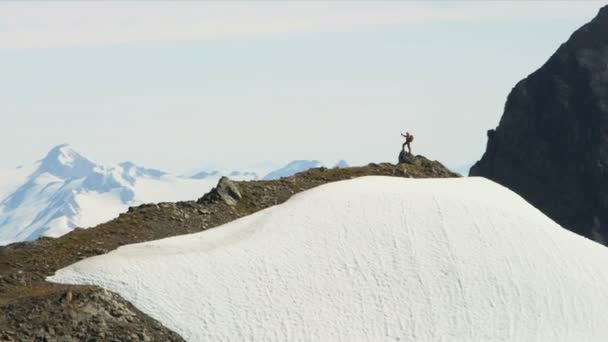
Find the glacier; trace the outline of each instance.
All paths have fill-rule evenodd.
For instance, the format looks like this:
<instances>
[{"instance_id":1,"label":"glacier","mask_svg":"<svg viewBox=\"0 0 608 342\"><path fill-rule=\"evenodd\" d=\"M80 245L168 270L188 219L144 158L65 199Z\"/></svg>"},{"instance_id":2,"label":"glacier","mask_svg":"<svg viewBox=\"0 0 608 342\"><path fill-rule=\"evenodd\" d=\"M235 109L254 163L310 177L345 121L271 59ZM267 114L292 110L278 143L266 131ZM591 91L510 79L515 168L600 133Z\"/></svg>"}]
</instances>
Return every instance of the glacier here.
<instances>
[{"instance_id":1,"label":"glacier","mask_svg":"<svg viewBox=\"0 0 608 342\"><path fill-rule=\"evenodd\" d=\"M141 310L190 341L223 340L311 340L348 341L352 340L457 341L603 341L608 339L608 328L604 318L608 312L608 249L562 228L508 189L483 178L439 179L410 179L387 177L364 177L324 185L295 195L285 203L204 232L121 247L107 254L86 259L58 271L48 281L69 284L93 284L118 293Z\"/></svg>"}]
</instances>

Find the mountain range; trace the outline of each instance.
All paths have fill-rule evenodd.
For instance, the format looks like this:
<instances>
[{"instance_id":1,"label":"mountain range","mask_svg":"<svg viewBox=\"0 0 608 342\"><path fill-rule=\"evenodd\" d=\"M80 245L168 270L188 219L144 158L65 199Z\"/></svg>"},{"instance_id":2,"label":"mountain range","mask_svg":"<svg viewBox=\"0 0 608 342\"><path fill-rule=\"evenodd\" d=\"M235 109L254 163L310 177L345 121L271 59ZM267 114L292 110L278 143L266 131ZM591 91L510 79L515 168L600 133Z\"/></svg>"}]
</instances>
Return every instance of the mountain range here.
<instances>
[{"instance_id":1,"label":"mountain range","mask_svg":"<svg viewBox=\"0 0 608 342\"><path fill-rule=\"evenodd\" d=\"M65 234L77 227L87 228L109 220L131 207L144 203L161 202L171 202L189 200L199 197L213 187L223 175L236 180L253 180L261 178L257 173L249 171L237 171L223 172L215 170L199 172L191 176L176 176L160 170L142 167L130 162L124 162L114 165L103 165L85 157L69 145L65 144L52 148L45 157L28 167L22 167L0 174L0 245L23 241L35 240L40 236L57 237ZM323 165L316 161L295 161L280 169L268 173L263 179L274 179Z\"/></svg>"}]
</instances>

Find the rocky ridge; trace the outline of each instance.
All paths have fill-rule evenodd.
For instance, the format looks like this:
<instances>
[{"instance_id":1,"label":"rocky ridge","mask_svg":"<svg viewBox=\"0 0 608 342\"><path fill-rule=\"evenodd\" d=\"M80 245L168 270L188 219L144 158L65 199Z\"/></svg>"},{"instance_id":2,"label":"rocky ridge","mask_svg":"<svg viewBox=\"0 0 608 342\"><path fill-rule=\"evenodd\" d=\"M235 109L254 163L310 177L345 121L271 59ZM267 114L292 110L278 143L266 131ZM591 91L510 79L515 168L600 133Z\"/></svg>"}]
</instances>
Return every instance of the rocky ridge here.
<instances>
[{"instance_id":1,"label":"rocky ridge","mask_svg":"<svg viewBox=\"0 0 608 342\"><path fill-rule=\"evenodd\" d=\"M57 270L84 258L105 253L122 245L158 239L166 237L197 232L218 226L238 218L286 201L294 194L325 183L371 175L378 175L417 178L459 177L438 162L429 160L421 156L410 156L410 162L396 165L385 163L339 169L316 168L280 180L237 182L223 177L217 187L197 201L170 203L148 204L130 208L128 212L109 222L90 229L77 229L59 238L42 238L32 242L18 243L0 248L0 341L80 341L86 336L87 341L181 341L180 337L136 309L117 295L93 286L66 286L46 282L45 277L51 275Z\"/></svg>"}]
</instances>

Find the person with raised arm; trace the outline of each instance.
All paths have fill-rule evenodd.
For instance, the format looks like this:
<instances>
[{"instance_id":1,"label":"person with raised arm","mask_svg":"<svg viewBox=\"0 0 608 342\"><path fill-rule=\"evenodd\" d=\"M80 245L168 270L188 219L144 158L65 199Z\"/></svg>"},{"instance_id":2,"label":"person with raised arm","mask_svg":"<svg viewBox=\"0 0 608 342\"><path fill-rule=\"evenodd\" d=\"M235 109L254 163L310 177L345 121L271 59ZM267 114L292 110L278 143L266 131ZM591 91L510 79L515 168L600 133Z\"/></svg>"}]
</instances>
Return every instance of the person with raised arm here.
<instances>
[{"instance_id":1,"label":"person with raised arm","mask_svg":"<svg viewBox=\"0 0 608 342\"><path fill-rule=\"evenodd\" d=\"M405 148L406 145L408 149L408 151L411 155L411 147L410 145L412 141L413 143L414 137L414 136L408 132L406 132L405 136L402 132L401 135L407 140L403 143L402 148L403 151Z\"/></svg>"}]
</instances>

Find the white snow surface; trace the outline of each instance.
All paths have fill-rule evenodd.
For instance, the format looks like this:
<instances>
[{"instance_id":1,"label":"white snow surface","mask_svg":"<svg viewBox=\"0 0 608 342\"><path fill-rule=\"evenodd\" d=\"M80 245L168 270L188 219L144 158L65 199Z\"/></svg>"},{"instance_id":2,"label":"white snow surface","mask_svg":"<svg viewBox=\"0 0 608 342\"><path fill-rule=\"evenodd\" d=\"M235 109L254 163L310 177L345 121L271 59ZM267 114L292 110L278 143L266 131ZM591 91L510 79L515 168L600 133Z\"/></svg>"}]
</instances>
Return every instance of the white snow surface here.
<instances>
[{"instance_id":1,"label":"white snow surface","mask_svg":"<svg viewBox=\"0 0 608 342\"><path fill-rule=\"evenodd\" d=\"M366 177L324 185L297 195L287 202L209 231L122 247L105 255L86 259L57 272L49 281L73 284L95 284L118 293L142 310L191 341L292 340L336 341L385 340L426 341L608 341L608 249L562 228L506 188L481 178L419 180L384 177Z\"/></svg>"}]
</instances>

